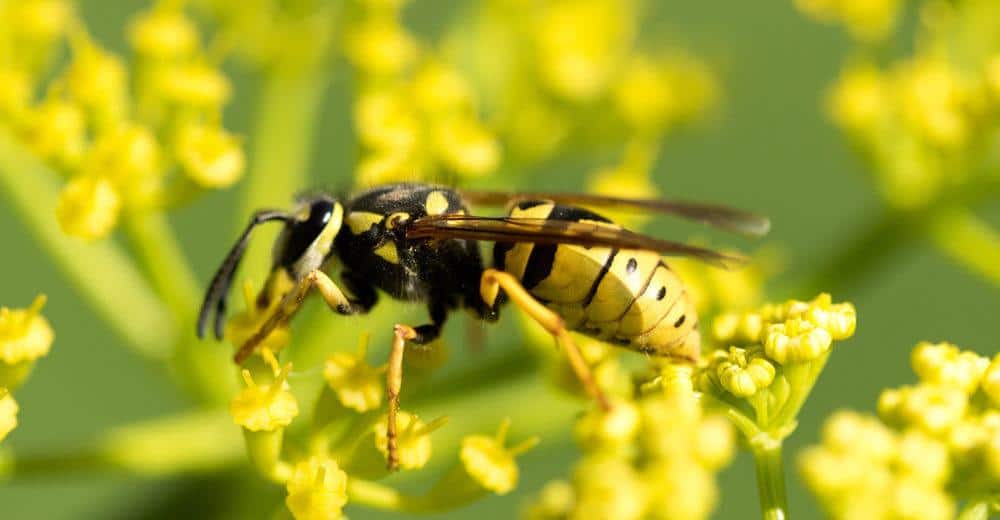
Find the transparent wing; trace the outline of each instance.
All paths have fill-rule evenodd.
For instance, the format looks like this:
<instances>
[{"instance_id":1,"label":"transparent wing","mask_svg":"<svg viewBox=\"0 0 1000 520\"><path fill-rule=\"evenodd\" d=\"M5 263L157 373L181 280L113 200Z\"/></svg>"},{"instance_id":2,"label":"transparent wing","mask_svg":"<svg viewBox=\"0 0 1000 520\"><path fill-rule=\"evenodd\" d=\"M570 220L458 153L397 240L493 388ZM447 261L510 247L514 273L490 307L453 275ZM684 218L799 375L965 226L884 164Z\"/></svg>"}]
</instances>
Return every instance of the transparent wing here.
<instances>
[{"instance_id":1,"label":"transparent wing","mask_svg":"<svg viewBox=\"0 0 1000 520\"><path fill-rule=\"evenodd\" d=\"M753 237L766 235L770 228L770 221L766 218L747 212L719 205L664 199L636 199L587 194L561 193L546 193L542 192L530 193L494 191L459 191L468 203L475 205L503 206L525 200L550 200L559 204L578 205L639 211L653 211L672 215L707 224L729 231Z\"/></svg>"},{"instance_id":2,"label":"transparent wing","mask_svg":"<svg viewBox=\"0 0 1000 520\"><path fill-rule=\"evenodd\" d=\"M718 252L708 249L667 240L659 239L640 234L603 222L595 222L505 217L482 217L463 215L439 215L418 218L407 227L407 238L446 239L464 239L514 243L557 244L568 244L589 247L607 247L655 251L668 256L681 256L695 258L715 266L727 269L734 269L746 263L747 258L743 256Z\"/></svg>"}]
</instances>

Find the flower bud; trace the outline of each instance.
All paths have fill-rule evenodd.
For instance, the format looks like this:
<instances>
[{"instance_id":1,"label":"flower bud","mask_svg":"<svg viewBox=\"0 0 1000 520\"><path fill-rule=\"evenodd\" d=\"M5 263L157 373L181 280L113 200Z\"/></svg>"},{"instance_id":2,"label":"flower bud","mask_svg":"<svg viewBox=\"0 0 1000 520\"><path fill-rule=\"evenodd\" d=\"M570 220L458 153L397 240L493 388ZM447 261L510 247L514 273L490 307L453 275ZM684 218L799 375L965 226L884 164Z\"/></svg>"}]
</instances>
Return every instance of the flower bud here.
<instances>
[{"instance_id":1,"label":"flower bud","mask_svg":"<svg viewBox=\"0 0 1000 520\"><path fill-rule=\"evenodd\" d=\"M613 403L610 411L605 411L599 407L593 407L580 419L576 423L574 427L575 436L578 442L585 447L592 449L604 448L613 450L617 447L625 446L633 440L639 428L640 422L639 409L629 401L618 401Z\"/></svg>"},{"instance_id":2,"label":"flower bud","mask_svg":"<svg viewBox=\"0 0 1000 520\"><path fill-rule=\"evenodd\" d=\"M87 109L99 133L113 127L122 122L126 111L128 80L125 66L118 57L101 49L91 42L81 44L74 57L66 77L66 83L72 97Z\"/></svg>"},{"instance_id":3,"label":"flower bud","mask_svg":"<svg viewBox=\"0 0 1000 520\"><path fill-rule=\"evenodd\" d=\"M205 64L191 63L169 68L158 76L158 88L167 101L180 106L189 106L196 109L207 111L215 111L224 105L230 98L232 87L227 77L218 69Z\"/></svg>"},{"instance_id":4,"label":"flower bud","mask_svg":"<svg viewBox=\"0 0 1000 520\"><path fill-rule=\"evenodd\" d=\"M588 455L579 462L573 471L573 482L577 491L577 503L569 518L576 519L603 518L629 520L642 518L649 499L648 487L628 462L616 457L604 455Z\"/></svg>"},{"instance_id":5,"label":"flower bud","mask_svg":"<svg viewBox=\"0 0 1000 520\"><path fill-rule=\"evenodd\" d=\"M67 184L60 194L56 209L57 220L66 234L80 238L91 240L105 237L117 224L121 207L121 198L110 181L102 177L78 176Z\"/></svg>"},{"instance_id":6,"label":"flower bud","mask_svg":"<svg viewBox=\"0 0 1000 520\"><path fill-rule=\"evenodd\" d=\"M981 384L983 392L991 399L994 407L1000 408L1000 353L994 357L983 376Z\"/></svg>"},{"instance_id":7,"label":"flower bud","mask_svg":"<svg viewBox=\"0 0 1000 520\"><path fill-rule=\"evenodd\" d=\"M312 456L296 464L286 485L287 492L286 505L296 520L335 520L343 517L342 508L348 502L347 489L348 476L333 459L321 456Z\"/></svg>"},{"instance_id":8,"label":"flower bud","mask_svg":"<svg viewBox=\"0 0 1000 520\"><path fill-rule=\"evenodd\" d=\"M912 352L911 359L914 372L925 382L958 388L969 394L974 393L990 363L988 359L980 356L970 351L962 351L957 347L949 343L934 344L922 341Z\"/></svg>"},{"instance_id":9,"label":"flower bud","mask_svg":"<svg viewBox=\"0 0 1000 520\"><path fill-rule=\"evenodd\" d=\"M797 318L793 318L785 322L768 326L765 335L764 348L768 357L781 364L809 362L818 358L829 350L832 340L830 332L811 323Z\"/></svg>"},{"instance_id":10,"label":"flower bud","mask_svg":"<svg viewBox=\"0 0 1000 520\"><path fill-rule=\"evenodd\" d=\"M399 411L396 418L397 422L397 443L399 466L403 469L419 469L426 465L432 454L432 444L431 433L442 426L447 422L447 417L442 417L428 423L423 422L417 415L403 411ZM387 416L384 417L375 424L374 431L375 446L384 456L388 457Z\"/></svg>"},{"instance_id":11,"label":"flower bud","mask_svg":"<svg viewBox=\"0 0 1000 520\"><path fill-rule=\"evenodd\" d=\"M379 76L391 76L399 73L413 62L418 52L418 44L393 16L382 16L376 15L353 26L347 37L346 53L352 63L366 73Z\"/></svg>"},{"instance_id":12,"label":"flower bud","mask_svg":"<svg viewBox=\"0 0 1000 520\"><path fill-rule=\"evenodd\" d=\"M917 430L911 430L906 432L900 437L898 449L897 461L898 469L908 477L924 483L929 487L937 487L946 483L951 471L948 448L945 444Z\"/></svg>"},{"instance_id":13,"label":"flower bud","mask_svg":"<svg viewBox=\"0 0 1000 520\"><path fill-rule=\"evenodd\" d=\"M230 410L235 423L252 432L263 431L274 431L285 427L297 416L299 411L297 401L288 389L287 378L291 365L287 364L279 370L274 370L274 380L266 384L257 384L251 375L250 371L245 369L241 372L246 388L237 395L231 403ZM277 369L276 365L271 369Z\"/></svg>"},{"instance_id":14,"label":"flower bud","mask_svg":"<svg viewBox=\"0 0 1000 520\"><path fill-rule=\"evenodd\" d=\"M34 361L48 353L54 338L54 334L49 322L39 314L46 301L45 295L38 295L29 308L12 310L6 307L0 308L0 361L9 365Z\"/></svg>"},{"instance_id":15,"label":"flower bud","mask_svg":"<svg viewBox=\"0 0 1000 520\"><path fill-rule=\"evenodd\" d=\"M474 435L466 436L462 441L459 456L466 473L483 488L499 495L507 494L516 487L519 473L516 461L517 456L529 450L536 445L538 441L537 437L530 438L517 445L510 447L505 446L506 436L510 423L509 419L502 422L498 431L494 438L483 435Z\"/></svg>"},{"instance_id":16,"label":"flower bud","mask_svg":"<svg viewBox=\"0 0 1000 520\"><path fill-rule=\"evenodd\" d=\"M73 169L79 165L87 147L86 120L84 113L79 105L51 97L26 116L24 138L30 148L42 158L66 169Z\"/></svg>"}]
</instances>

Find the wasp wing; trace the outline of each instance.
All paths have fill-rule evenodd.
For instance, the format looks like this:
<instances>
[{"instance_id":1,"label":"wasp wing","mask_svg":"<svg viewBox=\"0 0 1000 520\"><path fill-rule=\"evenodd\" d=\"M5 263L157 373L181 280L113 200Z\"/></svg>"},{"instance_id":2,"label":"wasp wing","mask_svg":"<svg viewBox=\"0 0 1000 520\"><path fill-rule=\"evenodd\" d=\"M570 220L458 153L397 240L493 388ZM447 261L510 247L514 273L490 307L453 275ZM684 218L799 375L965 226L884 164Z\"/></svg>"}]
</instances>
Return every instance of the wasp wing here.
<instances>
[{"instance_id":1,"label":"wasp wing","mask_svg":"<svg viewBox=\"0 0 1000 520\"><path fill-rule=\"evenodd\" d=\"M753 237L766 235L770 228L770 221L766 218L747 212L723 206L703 203L664 199L633 199L590 194L558 193L547 193L543 192L529 193L494 191L460 191L465 201L473 205L502 206L528 200L549 200L558 204L565 204L640 211L653 211L673 215L714 226L729 231Z\"/></svg>"},{"instance_id":2,"label":"wasp wing","mask_svg":"<svg viewBox=\"0 0 1000 520\"><path fill-rule=\"evenodd\" d=\"M607 247L655 251L664 255L691 257L721 268L733 269L746 263L747 258L741 255L722 253L708 249L667 240L663 240L633 232L612 224L601 222L506 217L483 217L463 215L438 215L422 217L413 221L407 228L407 238L423 238L435 240L448 239L464 239L514 243L557 244L577 245L587 247Z\"/></svg>"}]
</instances>

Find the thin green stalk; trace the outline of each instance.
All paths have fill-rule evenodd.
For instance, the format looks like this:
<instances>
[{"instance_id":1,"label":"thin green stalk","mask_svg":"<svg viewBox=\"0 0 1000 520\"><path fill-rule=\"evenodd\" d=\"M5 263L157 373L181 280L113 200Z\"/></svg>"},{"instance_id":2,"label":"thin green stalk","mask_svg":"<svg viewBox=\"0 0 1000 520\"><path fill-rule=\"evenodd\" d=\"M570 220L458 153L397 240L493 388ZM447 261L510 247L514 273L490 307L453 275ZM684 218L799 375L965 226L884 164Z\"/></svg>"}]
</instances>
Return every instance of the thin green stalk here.
<instances>
[{"instance_id":1,"label":"thin green stalk","mask_svg":"<svg viewBox=\"0 0 1000 520\"><path fill-rule=\"evenodd\" d=\"M956 208L940 211L929 221L929 232L934 243L955 261L984 276L996 285L1000 285L1000 234L988 224L982 221L968 209Z\"/></svg>"},{"instance_id":2,"label":"thin green stalk","mask_svg":"<svg viewBox=\"0 0 1000 520\"><path fill-rule=\"evenodd\" d=\"M751 440L751 452L754 459L762 517L766 520L785 520L787 516L787 503L784 479L784 473L781 441L773 438L766 434L762 434Z\"/></svg>"},{"instance_id":3,"label":"thin green stalk","mask_svg":"<svg viewBox=\"0 0 1000 520\"><path fill-rule=\"evenodd\" d=\"M6 128L0 127L0 189L6 193L8 201L21 217L26 226L66 276L106 323L125 340L128 346L145 356L155 358L167 358L175 345L175 324L168 309L149 286L130 258L111 240L87 242L66 236L58 226L54 213L58 198L60 184L58 176L32 153L20 144Z\"/></svg>"},{"instance_id":4,"label":"thin green stalk","mask_svg":"<svg viewBox=\"0 0 1000 520\"><path fill-rule=\"evenodd\" d=\"M314 135L320 107L328 77L318 69L289 72L275 69L266 76L258 102L250 153L251 166L245 186L244 198L237 225L241 228L255 210L266 207L288 207L295 193L307 188L308 169L314 142ZM253 242L244 257L244 272L254 276L261 276L269 266L269 250L277 230L264 228Z\"/></svg>"},{"instance_id":5,"label":"thin green stalk","mask_svg":"<svg viewBox=\"0 0 1000 520\"><path fill-rule=\"evenodd\" d=\"M152 283L171 310L180 329L173 364L176 375L187 390L202 402L213 405L225 404L236 390L235 378L231 376L231 363L227 349L213 342L199 342L194 335L194 318L198 308L201 290L188 261L166 216L162 212L132 213L126 220L125 229L132 245L132 249L147 273Z\"/></svg>"},{"instance_id":6,"label":"thin green stalk","mask_svg":"<svg viewBox=\"0 0 1000 520\"><path fill-rule=\"evenodd\" d=\"M188 320L196 311L201 291L188 261L166 216L158 212L137 212L126 217L124 229L131 243L133 252L147 273L152 284L171 310L178 324Z\"/></svg>"}]
</instances>

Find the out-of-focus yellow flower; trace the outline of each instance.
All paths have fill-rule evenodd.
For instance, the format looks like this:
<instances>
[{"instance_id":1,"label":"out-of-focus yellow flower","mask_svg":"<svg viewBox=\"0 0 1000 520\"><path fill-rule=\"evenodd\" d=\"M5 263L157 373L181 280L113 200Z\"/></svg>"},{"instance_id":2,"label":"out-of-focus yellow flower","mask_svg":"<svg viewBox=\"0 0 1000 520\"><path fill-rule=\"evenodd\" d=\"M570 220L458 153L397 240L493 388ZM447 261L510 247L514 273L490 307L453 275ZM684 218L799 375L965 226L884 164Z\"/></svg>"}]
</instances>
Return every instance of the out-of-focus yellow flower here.
<instances>
[{"instance_id":1,"label":"out-of-focus yellow flower","mask_svg":"<svg viewBox=\"0 0 1000 520\"><path fill-rule=\"evenodd\" d=\"M122 196L122 202L132 206L143 206L150 203L160 192L163 173L161 162L162 154L158 141L148 127L137 124L129 124L99 136L87 154L82 165L81 175L85 175L105 178L113 182L116 190Z\"/></svg>"},{"instance_id":2,"label":"out-of-focus yellow flower","mask_svg":"<svg viewBox=\"0 0 1000 520\"><path fill-rule=\"evenodd\" d=\"M7 2L2 6L6 26L19 38L33 44L50 45L64 35L73 17L73 9L71 3L65 0L23 0L15 2Z\"/></svg>"},{"instance_id":3,"label":"out-of-focus yellow flower","mask_svg":"<svg viewBox=\"0 0 1000 520\"><path fill-rule=\"evenodd\" d=\"M158 74L158 87L166 101L182 106L190 106L194 108L209 111L216 111L230 99L232 87L228 79L218 68L202 63L191 63L165 69Z\"/></svg>"},{"instance_id":4,"label":"out-of-focus yellow flower","mask_svg":"<svg viewBox=\"0 0 1000 520\"><path fill-rule=\"evenodd\" d=\"M591 101L603 94L618 71L634 37L635 27L635 6L631 0L561 0L548 3L540 14L534 28L535 41L537 48L537 71L545 85L555 94L575 102Z\"/></svg>"},{"instance_id":5,"label":"out-of-focus yellow flower","mask_svg":"<svg viewBox=\"0 0 1000 520\"><path fill-rule=\"evenodd\" d=\"M252 432L277 430L289 425L299 412L297 401L290 391L286 380L292 364L279 368L271 355L269 363L274 374L272 381L262 384L256 384L249 370L245 369L241 372L246 388L235 397L229 407L235 423Z\"/></svg>"},{"instance_id":6,"label":"out-of-focus yellow flower","mask_svg":"<svg viewBox=\"0 0 1000 520\"><path fill-rule=\"evenodd\" d=\"M796 6L805 13L821 21L843 23L851 34L857 39L869 41L875 41L883 39L890 34L895 25L900 5L900 0L795 0Z\"/></svg>"},{"instance_id":7,"label":"out-of-focus yellow flower","mask_svg":"<svg viewBox=\"0 0 1000 520\"><path fill-rule=\"evenodd\" d=\"M210 188L228 187L240 179L245 169L246 159L239 139L218 127L199 124L192 124L184 127L179 131L175 147L177 159L187 175L199 185Z\"/></svg>"},{"instance_id":8,"label":"out-of-focus yellow flower","mask_svg":"<svg viewBox=\"0 0 1000 520\"><path fill-rule=\"evenodd\" d=\"M31 78L27 72L22 70L0 64L0 118L17 120L24 116L32 97L32 91Z\"/></svg>"},{"instance_id":9,"label":"out-of-focus yellow flower","mask_svg":"<svg viewBox=\"0 0 1000 520\"><path fill-rule=\"evenodd\" d=\"M661 463L652 465L643 471L650 497L649 512L650 517L663 520L678 519L699 519L708 518L718 502L718 491L714 482L712 473L697 463L686 461L684 462L667 464Z\"/></svg>"},{"instance_id":10,"label":"out-of-focus yellow flower","mask_svg":"<svg viewBox=\"0 0 1000 520\"><path fill-rule=\"evenodd\" d=\"M840 77L829 93L827 99L828 110L835 122L850 131L865 134L875 132L890 103L884 77L877 68L869 64L851 66L842 72Z\"/></svg>"},{"instance_id":11,"label":"out-of-focus yellow flower","mask_svg":"<svg viewBox=\"0 0 1000 520\"><path fill-rule=\"evenodd\" d=\"M537 500L529 505L523 516L527 520L559 520L567 518L573 508L576 497L573 486L564 480L555 480L546 484L540 492Z\"/></svg>"},{"instance_id":12,"label":"out-of-focus yellow flower","mask_svg":"<svg viewBox=\"0 0 1000 520\"><path fill-rule=\"evenodd\" d=\"M512 447L505 446L506 440L506 435L510 425L509 419L505 419L501 424L495 436L491 437L483 435L471 435L464 438L460 448L459 456L463 466L468 475L482 487L499 495L507 494L516 487L519 473L516 461L517 456L529 450L537 444L538 438L530 438Z\"/></svg>"},{"instance_id":13,"label":"out-of-focus yellow flower","mask_svg":"<svg viewBox=\"0 0 1000 520\"><path fill-rule=\"evenodd\" d=\"M417 415L400 410L397 415L398 434L397 439L399 466L403 469L417 469L426 465L432 454L432 444L431 433L446 422L446 418L442 417L428 423L423 422ZM375 447L384 455L388 457L387 416L383 416L383 418L375 424Z\"/></svg>"},{"instance_id":14,"label":"out-of-focus yellow flower","mask_svg":"<svg viewBox=\"0 0 1000 520\"><path fill-rule=\"evenodd\" d=\"M630 444L638 432L640 425L640 416L638 408L632 403L625 401L614 402L610 411L605 411L597 407L593 408L577 421L574 427L575 436L579 444L586 448L595 450L604 448L611 449Z\"/></svg>"},{"instance_id":15,"label":"out-of-focus yellow flower","mask_svg":"<svg viewBox=\"0 0 1000 520\"><path fill-rule=\"evenodd\" d=\"M128 38L131 45L140 56L166 61L187 57L193 53L198 47L198 33L194 23L185 16L181 10L165 5L160 5L136 17L132 22L128 30Z\"/></svg>"},{"instance_id":16,"label":"out-of-focus yellow flower","mask_svg":"<svg viewBox=\"0 0 1000 520\"><path fill-rule=\"evenodd\" d=\"M989 359L978 355L971 351L962 351L955 345L948 343L937 343L921 342L912 352L911 361L914 372L924 381L929 383L958 388L970 394L976 390L990 363Z\"/></svg>"},{"instance_id":17,"label":"out-of-focus yellow flower","mask_svg":"<svg viewBox=\"0 0 1000 520\"><path fill-rule=\"evenodd\" d=\"M128 80L126 69L120 58L100 48L88 40L75 44L75 53L65 79L69 94L87 110L94 126L99 132L107 130L122 122L127 112Z\"/></svg>"},{"instance_id":18,"label":"out-of-focus yellow flower","mask_svg":"<svg viewBox=\"0 0 1000 520\"><path fill-rule=\"evenodd\" d=\"M17 414L19 410L19 406L10 393L6 388L0 388L0 442L2 442L11 431L15 429L18 423L17 418Z\"/></svg>"},{"instance_id":19,"label":"out-of-focus yellow flower","mask_svg":"<svg viewBox=\"0 0 1000 520\"><path fill-rule=\"evenodd\" d=\"M346 37L346 53L353 64L368 73L377 76L391 76L399 73L412 64L418 54L419 47L417 42L405 29L394 14L375 14L353 26Z\"/></svg>"},{"instance_id":20,"label":"out-of-focus yellow flower","mask_svg":"<svg viewBox=\"0 0 1000 520\"><path fill-rule=\"evenodd\" d=\"M54 333L49 323L40 313L46 301L45 295L38 295L28 308L12 310L6 307L0 307L0 361L9 365L33 361L49 353L54 337Z\"/></svg>"},{"instance_id":21,"label":"out-of-focus yellow flower","mask_svg":"<svg viewBox=\"0 0 1000 520\"><path fill-rule=\"evenodd\" d=\"M899 84L898 89L901 115L913 130L933 144L949 148L962 146L967 139L970 131L965 111L966 93L967 89L957 71L946 61L932 57L921 57L900 66L894 74Z\"/></svg>"},{"instance_id":22,"label":"out-of-focus yellow flower","mask_svg":"<svg viewBox=\"0 0 1000 520\"><path fill-rule=\"evenodd\" d=\"M312 456L296 464L286 485L287 492L286 505L296 520L335 520L343 517L342 508L347 502L347 474L338 467L336 461L323 456Z\"/></svg>"},{"instance_id":23,"label":"out-of-focus yellow flower","mask_svg":"<svg viewBox=\"0 0 1000 520\"><path fill-rule=\"evenodd\" d=\"M578 462L573 472L573 484L576 491L577 501L569 517L582 520L591 519L612 518L624 520L640 519L646 510L649 497L649 487L645 485L641 476L629 462L618 457L599 454L592 454L586 456Z\"/></svg>"},{"instance_id":24,"label":"out-of-focus yellow flower","mask_svg":"<svg viewBox=\"0 0 1000 520\"><path fill-rule=\"evenodd\" d=\"M65 169L69 169L79 166L87 147L86 120L83 110L77 104L55 98L50 98L28 113L25 118L23 135L28 146L41 158Z\"/></svg>"},{"instance_id":25,"label":"out-of-focus yellow flower","mask_svg":"<svg viewBox=\"0 0 1000 520\"><path fill-rule=\"evenodd\" d=\"M496 138L478 121L470 117L458 116L438 121L433 132L433 140L437 153L447 167L465 176L481 176L496 170L500 160L500 148Z\"/></svg>"},{"instance_id":26,"label":"out-of-focus yellow flower","mask_svg":"<svg viewBox=\"0 0 1000 520\"><path fill-rule=\"evenodd\" d=\"M1000 354L995 356L985 372L982 379L982 387L983 391L992 401L995 407L1000 408Z\"/></svg>"},{"instance_id":27,"label":"out-of-focus yellow flower","mask_svg":"<svg viewBox=\"0 0 1000 520\"><path fill-rule=\"evenodd\" d=\"M637 54L630 60L614 90L614 100L625 121L640 131L660 130L668 125L686 121L704 112L717 98L717 87L714 79L705 65L691 57L683 55L674 55L658 60Z\"/></svg>"},{"instance_id":28,"label":"out-of-focus yellow flower","mask_svg":"<svg viewBox=\"0 0 1000 520\"><path fill-rule=\"evenodd\" d=\"M403 154L413 149L419 140L420 126L417 115L399 90L375 90L362 92L357 102L355 110L355 119L360 139L365 145L377 150L392 150L394 154Z\"/></svg>"},{"instance_id":29,"label":"out-of-focus yellow flower","mask_svg":"<svg viewBox=\"0 0 1000 520\"><path fill-rule=\"evenodd\" d=\"M466 78L453 66L437 60L429 60L416 71L412 80L412 88L414 100L426 113L446 112L471 108L474 104L475 93Z\"/></svg>"},{"instance_id":30,"label":"out-of-focus yellow flower","mask_svg":"<svg viewBox=\"0 0 1000 520\"><path fill-rule=\"evenodd\" d=\"M327 359L324 369L324 376L330 389L336 393L338 399L342 405L361 413L375 409L380 406L383 393L383 379L382 375L385 371L385 367L374 368L365 359L369 336L365 333L359 341L358 352L354 353L336 352Z\"/></svg>"},{"instance_id":31,"label":"out-of-focus yellow flower","mask_svg":"<svg viewBox=\"0 0 1000 520\"><path fill-rule=\"evenodd\" d=\"M102 177L80 176L70 181L60 194L56 210L56 217L64 232L72 236L91 240L105 237L117 224L122 203L121 199L113 184L107 179Z\"/></svg>"}]
</instances>

